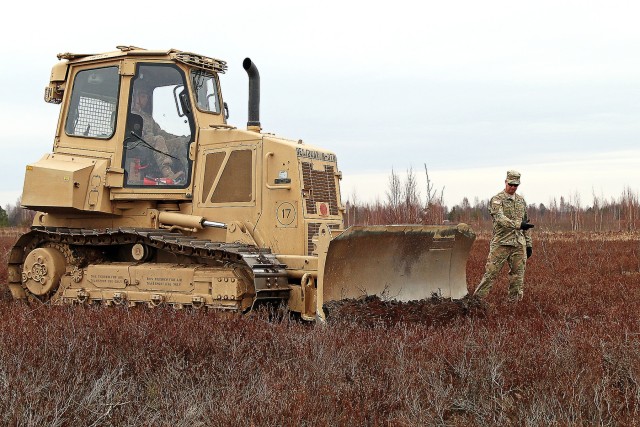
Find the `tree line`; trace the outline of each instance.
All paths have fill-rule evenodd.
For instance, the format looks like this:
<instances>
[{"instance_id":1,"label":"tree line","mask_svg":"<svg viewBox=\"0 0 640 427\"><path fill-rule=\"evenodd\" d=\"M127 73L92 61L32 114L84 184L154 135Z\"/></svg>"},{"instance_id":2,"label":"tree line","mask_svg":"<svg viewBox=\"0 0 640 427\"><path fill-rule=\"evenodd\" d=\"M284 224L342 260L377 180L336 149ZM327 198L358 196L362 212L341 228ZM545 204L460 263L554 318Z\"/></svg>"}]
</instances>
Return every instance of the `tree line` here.
<instances>
[{"instance_id":1,"label":"tree line","mask_svg":"<svg viewBox=\"0 0 640 427\"><path fill-rule=\"evenodd\" d=\"M402 179L392 168L384 200L366 203L360 202L355 193L346 201L345 225L421 224L466 223L478 230L490 230L493 222L488 209L489 199L475 198L472 203L466 196L459 204L449 207L443 203L444 187L438 189L430 178L425 164L426 184L423 197L418 186L415 172L411 169L407 170L406 178ZM640 206L638 193L627 186L622 191L620 197L607 199L594 193L586 203L577 192L567 197L553 198L546 204L529 204L527 211L531 222L538 225L538 229L553 231L634 231L640 229Z\"/></svg>"},{"instance_id":2,"label":"tree line","mask_svg":"<svg viewBox=\"0 0 640 427\"><path fill-rule=\"evenodd\" d=\"M0 205L0 227L22 227L29 226L32 224L35 212L21 207L21 198L18 198L15 204L7 204L3 209Z\"/></svg>"}]
</instances>

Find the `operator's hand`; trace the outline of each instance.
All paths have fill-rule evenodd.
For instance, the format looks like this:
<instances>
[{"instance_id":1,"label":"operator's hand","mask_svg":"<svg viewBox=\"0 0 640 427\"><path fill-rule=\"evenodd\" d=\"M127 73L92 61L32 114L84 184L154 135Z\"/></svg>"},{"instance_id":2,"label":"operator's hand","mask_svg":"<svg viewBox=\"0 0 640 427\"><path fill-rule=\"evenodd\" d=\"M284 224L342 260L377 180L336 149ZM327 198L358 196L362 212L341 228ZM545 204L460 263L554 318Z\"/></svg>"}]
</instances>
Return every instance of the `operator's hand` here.
<instances>
[{"instance_id":1,"label":"operator's hand","mask_svg":"<svg viewBox=\"0 0 640 427\"><path fill-rule=\"evenodd\" d=\"M526 247L526 254L527 258L531 257L532 253L532 247Z\"/></svg>"},{"instance_id":2,"label":"operator's hand","mask_svg":"<svg viewBox=\"0 0 640 427\"><path fill-rule=\"evenodd\" d=\"M527 219L526 221L522 221L521 226L520 224L520 229L525 231L529 229L534 227L534 225L529 223L529 222Z\"/></svg>"}]
</instances>

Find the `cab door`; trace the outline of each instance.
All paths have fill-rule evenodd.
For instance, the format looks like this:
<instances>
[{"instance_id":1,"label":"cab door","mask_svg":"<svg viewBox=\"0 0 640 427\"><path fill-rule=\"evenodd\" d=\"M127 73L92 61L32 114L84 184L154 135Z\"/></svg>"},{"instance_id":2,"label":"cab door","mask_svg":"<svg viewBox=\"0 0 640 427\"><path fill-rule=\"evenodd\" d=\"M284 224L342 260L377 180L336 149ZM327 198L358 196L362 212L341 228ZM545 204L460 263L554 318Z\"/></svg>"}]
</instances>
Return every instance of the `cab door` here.
<instances>
[{"instance_id":1,"label":"cab door","mask_svg":"<svg viewBox=\"0 0 640 427\"><path fill-rule=\"evenodd\" d=\"M171 199L190 198L192 182L193 159L192 146L195 140L195 121L190 101L184 72L177 65L169 63L138 63L130 85L129 104L123 146L122 167L124 171L124 180L123 189L118 191L118 198L127 198L127 194L135 195L135 199Z\"/></svg>"}]
</instances>

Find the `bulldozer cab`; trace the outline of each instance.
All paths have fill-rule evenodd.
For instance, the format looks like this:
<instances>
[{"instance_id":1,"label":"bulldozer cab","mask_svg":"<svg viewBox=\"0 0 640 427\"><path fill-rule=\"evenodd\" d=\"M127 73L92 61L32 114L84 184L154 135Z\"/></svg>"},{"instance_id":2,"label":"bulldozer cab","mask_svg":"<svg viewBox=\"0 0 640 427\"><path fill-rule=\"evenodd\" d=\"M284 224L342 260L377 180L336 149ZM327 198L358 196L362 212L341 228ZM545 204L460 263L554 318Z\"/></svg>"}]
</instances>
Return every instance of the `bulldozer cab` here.
<instances>
[{"instance_id":1,"label":"bulldozer cab","mask_svg":"<svg viewBox=\"0 0 640 427\"><path fill-rule=\"evenodd\" d=\"M137 69L131 85L122 160L125 173L124 186L137 188L151 186L162 185L168 188L185 188L191 181L192 162L189 156L189 148L194 139L195 125L183 71L171 64L146 64L142 63L137 65Z\"/></svg>"}]
</instances>

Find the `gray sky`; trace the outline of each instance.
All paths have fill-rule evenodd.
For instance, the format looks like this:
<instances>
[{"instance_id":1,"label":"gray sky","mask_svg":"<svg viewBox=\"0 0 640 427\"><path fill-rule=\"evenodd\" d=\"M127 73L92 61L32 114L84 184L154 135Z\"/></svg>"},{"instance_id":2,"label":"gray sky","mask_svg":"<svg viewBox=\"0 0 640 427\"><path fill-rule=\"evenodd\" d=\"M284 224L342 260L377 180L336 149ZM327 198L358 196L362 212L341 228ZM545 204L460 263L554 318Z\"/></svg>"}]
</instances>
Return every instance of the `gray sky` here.
<instances>
[{"instance_id":1,"label":"gray sky","mask_svg":"<svg viewBox=\"0 0 640 427\"><path fill-rule=\"evenodd\" d=\"M335 151L343 174L343 201L357 193L359 200L384 199L391 168L402 174L411 167L422 180L426 163L433 183L444 190L445 201L452 206L464 197L486 199L502 188L506 169L519 169L524 179L520 191L530 203L548 203L552 197L566 196L590 205L593 195L606 198L618 197L627 186L636 194L640 188L640 24L640 5L630 1L442 1L348 2L342 1L306 2L278 0L266 2L155 2L153 6L117 1L99 4L68 0L55 10L26 2L16 3L0 29L5 44L1 70L4 89L0 104L3 126L0 165L5 173L0 190L0 204L13 203L21 191L25 166L50 151L59 107L42 101L44 89L58 52L105 52L121 44L157 49L175 48L227 60L230 70L222 77L223 95L231 110L230 123L245 126L248 81L241 64L247 55L257 64L261 75L261 119L263 130Z\"/></svg>"}]
</instances>

